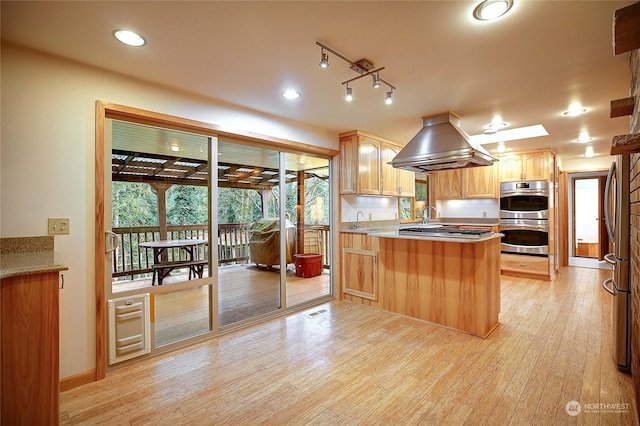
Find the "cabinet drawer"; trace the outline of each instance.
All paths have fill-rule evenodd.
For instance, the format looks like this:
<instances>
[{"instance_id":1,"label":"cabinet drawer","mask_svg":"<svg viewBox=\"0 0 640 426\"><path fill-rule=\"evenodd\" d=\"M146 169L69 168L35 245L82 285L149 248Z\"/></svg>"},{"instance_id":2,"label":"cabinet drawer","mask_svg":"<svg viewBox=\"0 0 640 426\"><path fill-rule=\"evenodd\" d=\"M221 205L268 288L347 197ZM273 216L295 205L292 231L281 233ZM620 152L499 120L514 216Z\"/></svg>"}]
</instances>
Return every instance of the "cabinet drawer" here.
<instances>
[{"instance_id":1,"label":"cabinet drawer","mask_svg":"<svg viewBox=\"0 0 640 426\"><path fill-rule=\"evenodd\" d=\"M549 271L549 261L547 257L542 257L512 254L503 253L501 256L501 270L519 272L527 274L548 275Z\"/></svg>"}]
</instances>

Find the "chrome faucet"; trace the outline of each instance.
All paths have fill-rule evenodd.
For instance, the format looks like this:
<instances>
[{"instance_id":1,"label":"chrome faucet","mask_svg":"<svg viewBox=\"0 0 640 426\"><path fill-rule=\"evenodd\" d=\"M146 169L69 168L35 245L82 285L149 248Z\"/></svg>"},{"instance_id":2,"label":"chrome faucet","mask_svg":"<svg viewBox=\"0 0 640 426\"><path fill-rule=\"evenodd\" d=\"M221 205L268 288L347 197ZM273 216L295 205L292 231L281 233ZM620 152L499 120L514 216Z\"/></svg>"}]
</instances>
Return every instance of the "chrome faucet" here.
<instances>
[{"instance_id":1,"label":"chrome faucet","mask_svg":"<svg viewBox=\"0 0 640 426\"><path fill-rule=\"evenodd\" d=\"M352 226L356 229L359 229L361 225L359 221L359 216L362 215L364 219L364 213L360 211L357 212L356 220L355 224Z\"/></svg>"},{"instance_id":2,"label":"chrome faucet","mask_svg":"<svg viewBox=\"0 0 640 426\"><path fill-rule=\"evenodd\" d=\"M422 223L430 223L431 219L429 214L428 213L429 209L434 209L432 210L435 212L435 216L436 220L438 216L438 211L435 207L431 205L427 205L423 210L422 215L423 219Z\"/></svg>"}]
</instances>

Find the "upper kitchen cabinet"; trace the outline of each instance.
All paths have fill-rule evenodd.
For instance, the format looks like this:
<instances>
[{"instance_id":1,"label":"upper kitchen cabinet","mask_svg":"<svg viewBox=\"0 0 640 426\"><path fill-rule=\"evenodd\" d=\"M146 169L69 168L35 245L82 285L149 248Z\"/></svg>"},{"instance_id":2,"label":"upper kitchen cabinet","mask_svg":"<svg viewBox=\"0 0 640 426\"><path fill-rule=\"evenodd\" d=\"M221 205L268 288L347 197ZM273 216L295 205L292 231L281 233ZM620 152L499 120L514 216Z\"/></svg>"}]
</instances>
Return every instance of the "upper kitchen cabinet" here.
<instances>
[{"instance_id":1,"label":"upper kitchen cabinet","mask_svg":"<svg viewBox=\"0 0 640 426\"><path fill-rule=\"evenodd\" d=\"M538 151L536 152L518 153L510 154L500 157L499 165L500 171L500 182L534 181L537 180L553 180L553 160L554 154L549 151Z\"/></svg>"},{"instance_id":2,"label":"upper kitchen cabinet","mask_svg":"<svg viewBox=\"0 0 640 426\"><path fill-rule=\"evenodd\" d=\"M462 198L462 179L461 174L462 170L458 169L453 169L449 170L445 170L434 172L429 174L433 190L432 195L434 200L445 199L458 199Z\"/></svg>"},{"instance_id":3,"label":"upper kitchen cabinet","mask_svg":"<svg viewBox=\"0 0 640 426\"><path fill-rule=\"evenodd\" d=\"M394 168L388 164L398 153L402 149L399 145L379 137L356 130L340 134L341 148L340 179L340 194L345 195L351 194L359 195L415 196L415 174L410 172Z\"/></svg>"},{"instance_id":4,"label":"upper kitchen cabinet","mask_svg":"<svg viewBox=\"0 0 640 426\"><path fill-rule=\"evenodd\" d=\"M498 196L496 174L497 166L481 166L479 167L466 168L462 170L462 194L463 198L497 198Z\"/></svg>"},{"instance_id":5,"label":"upper kitchen cabinet","mask_svg":"<svg viewBox=\"0 0 640 426\"><path fill-rule=\"evenodd\" d=\"M429 173L433 188L432 195L435 200L474 198L497 198L497 183L496 179L497 173L497 166L486 166L446 170Z\"/></svg>"}]
</instances>

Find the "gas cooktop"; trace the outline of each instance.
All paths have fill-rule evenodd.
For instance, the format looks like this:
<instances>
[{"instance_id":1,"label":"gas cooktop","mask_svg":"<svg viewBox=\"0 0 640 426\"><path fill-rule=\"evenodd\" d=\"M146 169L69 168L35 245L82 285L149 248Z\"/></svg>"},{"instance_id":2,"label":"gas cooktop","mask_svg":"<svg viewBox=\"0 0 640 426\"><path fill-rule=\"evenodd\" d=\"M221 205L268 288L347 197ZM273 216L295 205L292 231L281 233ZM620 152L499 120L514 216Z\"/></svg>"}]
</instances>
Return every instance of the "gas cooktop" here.
<instances>
[{"instance_id":1,"label":"gas cooktop","mask_svg":"<svg viewBox=\"0 0 640 426\"><path fill-rule=\"evenodd\" d=\"M459 229L454 226L440 226L436 227L412 227L399 229L400 234L444 237L473 238L477 239L491 233L491 230L479 229Z\"/></svg>"}]
</instances>

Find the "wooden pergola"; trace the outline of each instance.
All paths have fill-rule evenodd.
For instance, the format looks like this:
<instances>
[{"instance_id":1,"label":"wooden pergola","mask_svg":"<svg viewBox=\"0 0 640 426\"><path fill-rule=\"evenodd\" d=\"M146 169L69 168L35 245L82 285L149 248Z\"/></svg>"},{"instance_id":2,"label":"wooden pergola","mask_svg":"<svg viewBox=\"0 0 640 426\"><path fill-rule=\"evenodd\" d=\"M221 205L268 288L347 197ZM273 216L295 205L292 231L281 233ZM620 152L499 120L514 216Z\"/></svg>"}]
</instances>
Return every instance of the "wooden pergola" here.
<instances>
[{"instance_id":1,"label":"wooden pergola","mask_svg":"<svg viewBox=\"0 0 640 426\"><path fill-rule=\"evenodd\" d=\"M209 182L209 163L205 160L113 149L112 154L112 181L146 183L150 185L157 193L159 224L161 238L167 235L166 208L166 191L173 185L207 186ZM256 190L261 195L263 215L267 210L267 193L280 183L279 169L217 162L218 187ZM304 171L286 171L285 183L298 182L298 205L305 205L305 179L309 177L318 177L324 179L329 178L321 174L313 173L313 169ZM298 243L302 243L304 238L304 228L305 222L304 209L298 209L296 222Z\"/></svg>"}]
</instances>

